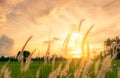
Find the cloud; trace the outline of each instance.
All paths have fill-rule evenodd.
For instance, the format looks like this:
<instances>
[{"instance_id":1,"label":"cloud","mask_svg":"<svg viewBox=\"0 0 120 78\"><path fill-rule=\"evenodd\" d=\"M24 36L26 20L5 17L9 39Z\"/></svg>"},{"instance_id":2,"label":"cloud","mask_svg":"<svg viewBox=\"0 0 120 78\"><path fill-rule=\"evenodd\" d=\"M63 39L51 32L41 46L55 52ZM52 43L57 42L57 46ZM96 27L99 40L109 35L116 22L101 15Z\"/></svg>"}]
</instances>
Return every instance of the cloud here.
<instances>
[{"instance_id":1,"label":"cloud","mask_svg":"<svg viewBox=\"0 0 120 78\"><path fill-rule=\"evenodd\" d=\"M0 38L0 56L6 56L11 55L11 53L14 43L13 39L12 39L5 35L2 35Z\"/></svg>"},{"instance_id":2,"label":"cloud","mask_svg":"<svg viewBox=\"0 0 120 78\"><path fill-rule=\"evenodd\" d=\"M0 26L0 31L2 28L3 33L2 34L7 33L11 38L12 36L17 43L17 39L22 38L29 34L31 35L32 34L36 36L40 36L37 38L41 37L41 39L44 37L48 34L49 27L51 27L53 31L52 35L56 37L60 36L61 34L65 34L64 35L70 32L70 29L74 30L72 31L76 30L79 23L81 19L87 19L83 24L81 28L81 33L82 31L84 35L84 33L92 24L96 24L95 25L90 34L91 39L95 39L91 41L93 41L96 43L100 42L107 38L115 35L119 32L120 28L120 19L119 21L120 15L120 9L119 11L120 4L120 0L51 0L26 0L0 0L0 24L5 23L5 26L9 28L4 28L4 32L3 30L3 26ZM48 41L45 41L46 44ZM57 38L54 39L57 40ZM45 40L41 40L42 41L44 41ZM20 44L22 42L21 40Z\"/></svg>"},{"instance_id":3,"label":"cloud","mask_svg":"<svg viewBox=\"0 0 120 78\"><path fill-rule=\"evenodd\" d=\"M26 19L36 24L40 22L38 20L40 19L40 21L42 17L49 15L50 12L55 8L62 4L64 4L64 1L66 0L52 0L54 1L46 0L35 0L37 1L32 0L28 0L24 1L24 2L19 4L15 7L14 8L15 11L16 9L20 11L18 12L22 12L23 16L24 17L28 18Z\"/></svg>"},{"instance_id":4,"label":"cloud","mask_svg":"<svg viewBox=\"0 0 120 78\"><path fill-rule=\"evenodd\" d=\"M94 1L92 0L66 0L68 1L64 0L52 0L54 1L46 0L35 0L37 1L31 0L0 0L0 23L4 23L8 19L15 18L12 16L17 15L21 15L21 17L25 17L27 21L28 20L32 22L37 24L42 23L40 22L44 19L42 18L46 19L50 19L48 18L47 17L52 14L50 13L53 12L57 7L57 10L58 8L57 13L61 12L59 10L61 7L63 11L64 10L65 10L70 12L74 14L76 14L76 9L79 15L80 18L80 16L82 17L86 17L87 19L89 18L93 18L92 20L96 18L100 18L102 16L106 16L111 17L111 15L113 16L115 14L119 15L120 11L119 12L119 7L120 1L118 0L105 0L107 1L101 0ZM53 15L55 14L53 13L52 13ZM65 8L67 9L64 9ZM72 11L69 11L70 10ZM83 14L85 15L82 15Z\"/></svg>"},{"instance_id":5,"label":"cloud","mask_svg":"<svg viewBox=\"0 0 120 78\"><path fill-rule=\"evenodd\" d=\"M0 0L0 25L4 24L6 22L7 18L7 17L11 12L12 14L14 10L13 7L19 3L25 0Z\"/></svg>"},{"instance_id":6,"label":"cloud","mask_svg":"<svg viewBox=\"0 0 120 78\"><path fill-rule=\"evenodd\" d=\"M37 1L31 0L1 0L0 2L2 7L2 5L4 5L2 9L0 9L1 13L0 14L1 19L0 20L1 23L6 21L8 19L13 19L17 17L18 18L16 15L18 15L20 16L19 19L25 18L25 20L29 20L29 21L34 23L36 24L40 24L44 22L45 24L46 20L51 20L51 19L54 15L54 14L56 15L56 13L61 14L56 16L60 17L62 17L63 20L71 20L69 19L65 19L69 17L70 16L62 16L62 12L63 13L65 9L66 11L67 12L73 14L75 18L78 18L75 20L80 20L80 18L84 18L92 20L99 18L103 17L108 18L110 16L111 18L111 14L113 14L112 17L115 14L119 15L120 11L119 12L119 7L120 1L118 0L105 0L107 1L101 0L94 1L92 0L61 0L52 0L54 1L46 0L35 0ZM77 16L74 14L79 14L79 16L75 17ZM53 11L56 9L57 12L55 12Z\"/></svg>"},{"instance_id":7,"label":"cloud","mask_svg":"<svg viewBox=\"0 0 120 78\"><path fill-rule=\"evenodd\" d=\"M45 44L47 44L51 42L52 43L57 43L55 42L62 40L58 37L53 37L50 41L48 40L42 42Z\"/></svg>"}]
</instances>

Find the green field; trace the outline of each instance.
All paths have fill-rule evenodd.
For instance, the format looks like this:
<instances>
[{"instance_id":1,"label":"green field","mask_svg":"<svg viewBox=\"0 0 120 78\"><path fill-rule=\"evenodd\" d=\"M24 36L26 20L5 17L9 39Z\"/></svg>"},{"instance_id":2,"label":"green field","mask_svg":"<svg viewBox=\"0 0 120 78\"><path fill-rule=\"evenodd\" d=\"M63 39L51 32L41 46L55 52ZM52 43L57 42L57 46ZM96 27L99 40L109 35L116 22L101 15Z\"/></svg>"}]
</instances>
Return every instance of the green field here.
<instances>
[{"instance_id":1,"label":"green field","mask_svg":"<svg viewBox=\"0 0 120 78\"><path fill-rule=\"evenodd\" d=\"M29 78L35 78L36 73L40 65L40 78L47 78L52 69L52 64L50 63L46 63L48 64L44 65L44 62L33 62L31 63L29 68L27 72L21 73L20 68L20 63L16 62L10 62L8 65L8 66L10 69L12 78L22 78L20 77ZM1 70L2 66L7 62L0 62L0 68ZM60 62L56 62L55 65L55 67L57 67L59 63Z\"/></svg>"},{"instance_id":2,"label":"green field","mask_svg":"<svg viewBox=\"0 0 120 78\"><path fill-rule=\"evenodd\" d=\"M20 70L20 63L16 62L11 62L8 64L9 70L10 68L12 78L35 78L37 70L38 70L38 69L40 65L40 75L39 73L40 77L41 78L48 78L48 76L52 70L52 63L50 62L45 65L44 66L44 62L33 62L31 63L29 68L27 72L21 73ZM108 78L117 78L117 70L120 66L120 60L115 60L111 63L114 65L115 63L115 65L116 66L112 67L112 71L108 72L107 73L105 77ZM70 69L68 73L71 73L70 78L74 78L74 75L73 74L75 70L77 67L75 67L74 63L74 59L70 64L70 68L68 69ZM62 62L62 69L65 65L65 62L63 61L59 61L55 62L55 67L56 69L60 62L61 64ZM0 62L0 70L1 68L5 63L6 62ZM94 69L93 65L92 65L89 70L89 71L93 71ZM92 73L91 73L90 77L93 78L95 78Z\"/></svg>"}]
</instances>

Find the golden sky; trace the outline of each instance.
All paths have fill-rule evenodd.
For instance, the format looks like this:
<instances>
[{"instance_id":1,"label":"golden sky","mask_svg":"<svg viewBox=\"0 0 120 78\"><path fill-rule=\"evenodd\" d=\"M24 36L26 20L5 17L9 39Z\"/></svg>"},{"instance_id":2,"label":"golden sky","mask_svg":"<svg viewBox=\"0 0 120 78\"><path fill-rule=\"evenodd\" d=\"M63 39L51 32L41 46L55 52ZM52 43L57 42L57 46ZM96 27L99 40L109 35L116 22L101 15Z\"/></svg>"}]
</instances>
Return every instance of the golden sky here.
<instances>
[{"instance_id":1,"label":"golden sky","mask_svg":"<svg viewBox=\"0 0 120 78\"><path fill-rule=\"evenodd\" d=\"M84 34L89 27L93 24L95 24L95 25L91 32L89 36L89 43L94 46L97 47L103 44L103 41L107 38L112 37L119 36L120 24L120 19L119 21L120 15L120 0L0 0L0 50L0 55L12 55L12 56L17 54L17 51L21 50L22 47L26 40L32 35L34 35L32 39L29 43L26 49L31 50L29 51L36 49L41 52L44 48L43 45L46 46L48 45L42 42L48 41L49 31L51 27L51 39L59 38L57 39L59 40L55 42L58 44L54 44L53 47L58 48L56 47L60 47L66 35L71 31L75 30L79 24L80 20L82 19L86 19L86 20L82 25L81 33Z\"/></svg>"}]
</instances>

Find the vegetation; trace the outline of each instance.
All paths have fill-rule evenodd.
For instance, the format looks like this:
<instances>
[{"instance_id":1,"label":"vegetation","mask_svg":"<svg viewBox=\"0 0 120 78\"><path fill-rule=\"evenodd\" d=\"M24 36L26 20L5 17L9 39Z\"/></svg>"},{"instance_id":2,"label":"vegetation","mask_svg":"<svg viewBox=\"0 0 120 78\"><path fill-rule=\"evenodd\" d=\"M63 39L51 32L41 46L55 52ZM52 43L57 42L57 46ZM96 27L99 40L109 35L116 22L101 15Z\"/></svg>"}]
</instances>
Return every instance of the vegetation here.
<instances>
[{"instance_id":1,"label":"vegetation","mask_svg":"<svg viewBox=\"0 0 120 78\"><path fill-rule=\"evenodd\" d=\"M46 64L45 66L44 63L45 62L32 62L30 65L30 66L29 70L25 73L24 74L24 78L36 78L36 74L40 64L39 78L48 78L48 77L50 73L51 71L52 73L52 63L51 62ZM7 66L8 66L11 73L11 77L14 78L23 78L21 76L22 74L19 68L20 68L20 63L16 62L9 62ZM114 65L115 64L117 65L113 67L111 72L109 72L106 74L106 78L117 78L117 67L120 67L120 60L115 60L111 63ZM75 67L75 62L76 61L72 60L70 66L70 68L68 69L70 69L68 73L70 74L70 77L68 78L74 78L74 73L77 67L77 64ZM62 70L63 68L65 65L65 63L66 61L56 61L55 64L55 70L61 62L62 62ZM0 62L0 69L4 66L6 62ZM90 69L89 70L89 71L93 71L94 70L94 66L92 65ZM95 78L93 73L91 73L90 76L90 78Z\"/></svg>"},{"instance_id":2,"label":"vegetation","mask_svg":"<svg viewBox=\"0 0 120 78\"><path fill-rule=\"evenodd\" d=\"M120 59L120 38L118 37L116 37L112 39L108 38L104 43L106 52L112 56L113 56L114 53L117 53L116 59Z\"/></svg>"}]
</instances>

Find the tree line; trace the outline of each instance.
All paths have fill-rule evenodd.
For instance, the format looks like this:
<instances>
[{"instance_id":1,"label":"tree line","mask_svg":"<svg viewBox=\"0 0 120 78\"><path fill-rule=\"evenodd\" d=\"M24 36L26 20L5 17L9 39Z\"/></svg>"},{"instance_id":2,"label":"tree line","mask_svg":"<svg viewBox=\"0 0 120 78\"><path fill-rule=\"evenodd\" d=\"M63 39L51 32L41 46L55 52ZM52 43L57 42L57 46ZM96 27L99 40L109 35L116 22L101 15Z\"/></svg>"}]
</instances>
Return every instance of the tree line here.
<instances>
[{"instance_id":1,"label":"tree line","mask_svg":"<svg viewBox=\"0 0 120 78\"><path fill-rule=\"evenodd\" d=\"M2 56L0 57L0 61L8 61L15 62L16 61L17 62L18 61L17 57L19 56L20 52L21 51L19 51L16 56L12 57L8 57ZM27 58L30 54L30 52L25 50L24 52L23 50L23 61L25 62ZM38 56L34 58L31 58L32 61L44 61L44 56L40 57ZM66 60L65 58L61 56L59 58L56 54L56 59L57 61ZM54 57L54 55L51 55L53 56L49 59L52 60Z\"/></svg>"}]
</instances>

